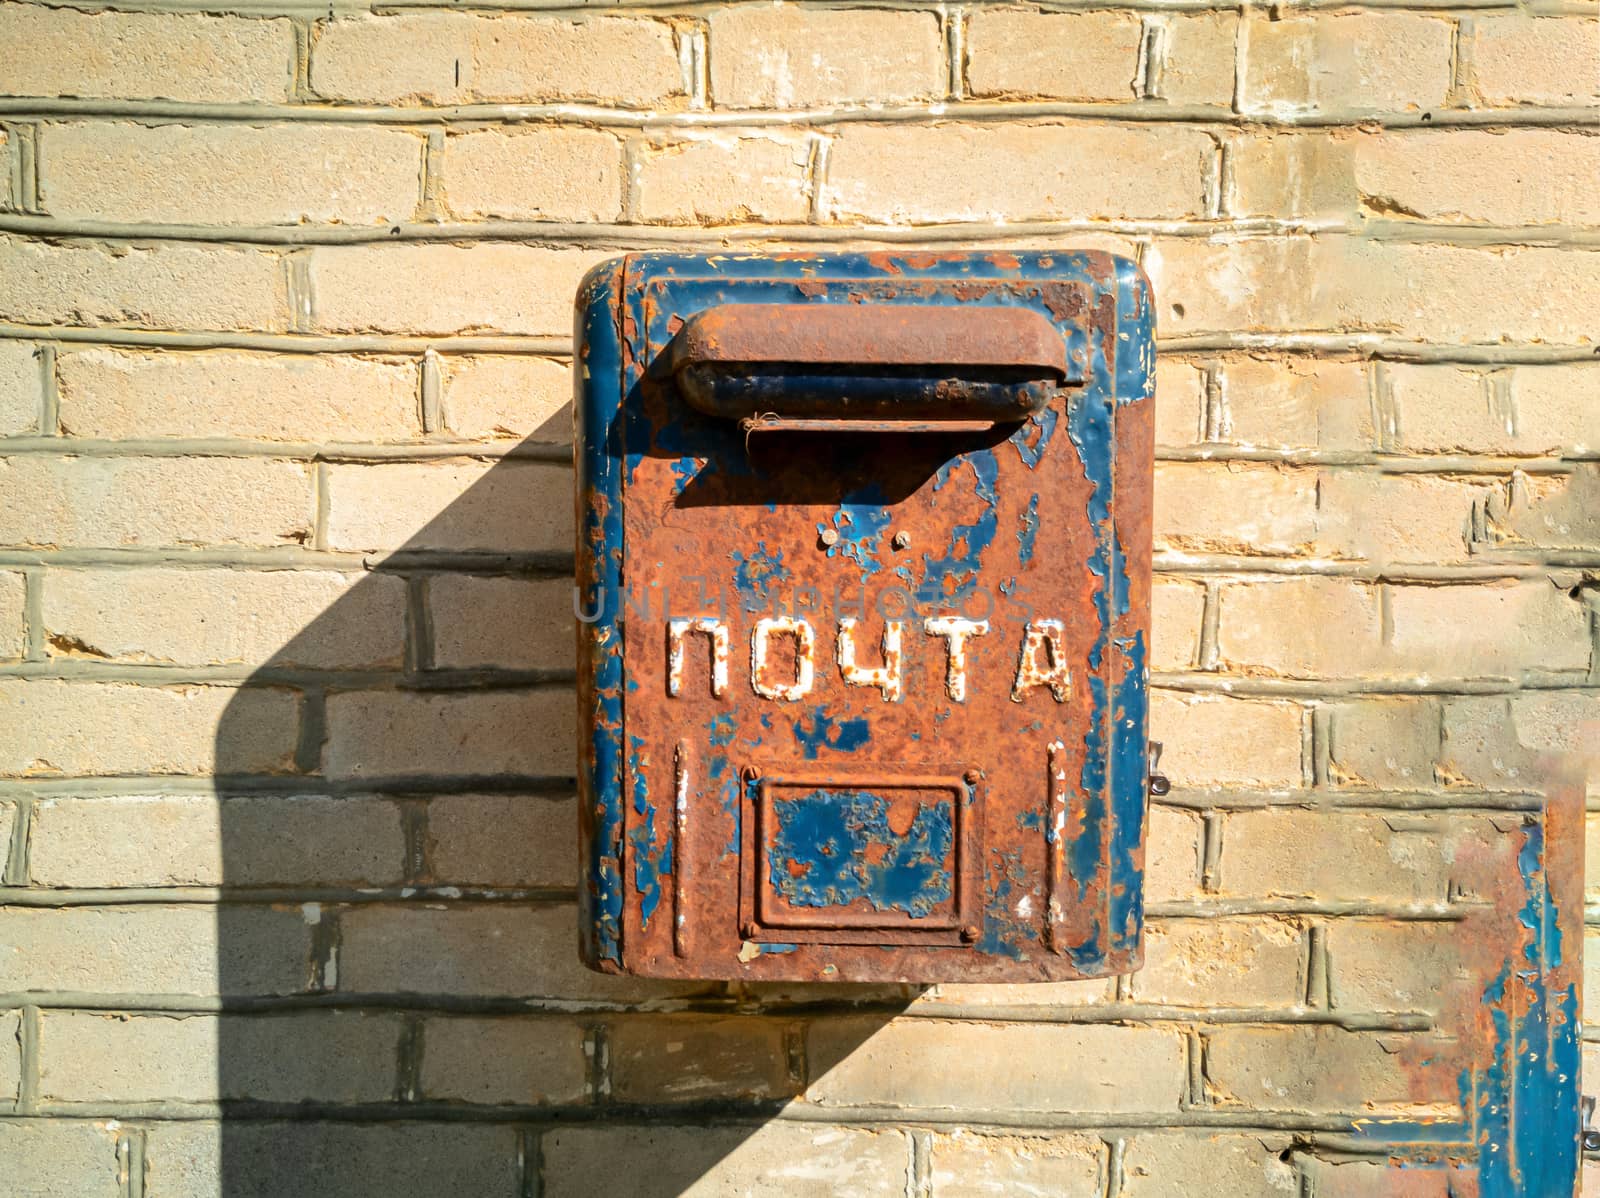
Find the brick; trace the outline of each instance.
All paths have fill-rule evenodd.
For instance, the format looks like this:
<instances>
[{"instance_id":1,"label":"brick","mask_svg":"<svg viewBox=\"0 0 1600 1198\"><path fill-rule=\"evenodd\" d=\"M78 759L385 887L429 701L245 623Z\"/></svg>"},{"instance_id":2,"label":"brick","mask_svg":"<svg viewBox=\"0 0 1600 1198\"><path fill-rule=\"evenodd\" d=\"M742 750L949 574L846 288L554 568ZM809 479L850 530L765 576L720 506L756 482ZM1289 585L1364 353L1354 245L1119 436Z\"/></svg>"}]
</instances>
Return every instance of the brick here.
<instances>
[{"instance_id":1,"label":"brick","mask_svg":"<svg viewBox=\"0 0 1600 1198\"><path fill-rule=\"evenodd\" d=\"M427 858L434 881L455 885L519 887L575 887L578 873L571 835L576 823L575 801L535 795L484 795L440 795L429 801L427 820Z\"/></svg>"},{"instance_id":2,"label":"brick","mask_svg":"<svg viewBox=\"0 0 1600 1198\"><path fill-rule=\"evenodd\" d=\"M1341 919L1328 928L1327 940L1333 1004L1341 1010L1372 1011L1436 1011L1461 998L1468 997L1468 1008L1475 1010L1486 979L1474 977L1469 935L1460 923L1384 922Z\"/></svg>"},{"instance_id":3,"label":"brick","mask_svg":"<svg viewBox=\"0 0 1600 1198\"><path fill-rule=\"evenodd\" d=\"M342 127L309 123L251 125L240 123L143 125L127 122L46 124L39 149L41 202L54 218L207 225L296 224L308 222L366 224L411 220L419 200L424 140L413 133L368 125Z\"/></svg>"},{"instance_id":4,"label":"brick","mask_svg":"<svg viewBox=\"0 0 1600 1198\"><path fill-rule=\"evenodd\" d=\"M1434 700L1382 699L1333 705L1331 711L1328 767L1330 782L1337 786L1404 789L1428 787L1434 780L1434 769L1441 747L1441 712Z\"/></svg>"},{"instance_id":5,"label":"brick","mask_svg":"<svg viewBox=\"0 0 1600 1198\"><path fill-rule=\"evenodd\" d=\"M0 740L0 775L44 775L69 776L178 774L275 772L289 767L297 737L298 700L288 691L199 685L157 687L122 683L33 679L0 679L0 707L11 735Z\"/></svg>"},{"instance_id":6,"label":"brick","mask_svg":"<svg viewBox=\"0 0 1600 1198\"><path fill-rule=\"evenodd\" d=\"M966 35L968 93L975 98L1032 98L1074 101L1132 101L1135 97L1143 27L1137 15L1126 11L1056 13L980 8L970 15Z\"/></svg>"},{"instance_id":7,"label":"brick","mask_svg":"<svg viewBox=\"0 0 1600 1198\"><path fill-rule=\"evenodd\" d=\"M948 1134L933 1134L930 1144L932 1192L940 1198L981 1198L985 1196L1052 1195L1061 1198L1100 1198L1104 1190L1104 1143L1092 1135L1077 1134L990 1136L959 1130Z\"/></svg>"},{"instance_id":8,"label":"brick","mask_svg":"<svg viewBox=\"0 0 1600 1198\"><path fill-rule=\"evenodd\" d=\"M636 155L634 170L638 219L654 223L711 225L742 222L799 223L808 220L810 201L810 142L795 137L708 135L646 147Z\"/></svg>"},{"instance_id":9,"label":"brick","mask_svg":"<svg viewBox=\"0 0 1600 1198\"><path fill-rule=\"evenodd\" d=\"M1349 220L1363 210L1356 190L1354 161L1357 135L1345 130L1298 132L1259 130L1229 139L1229 177L1224 192L1224 208L1230 215L1333 220Z\"/></svg>"},{"instance_id":10,"label":"brick","mask_svg":"<svg viewBox=\"0 0 1600 1198\"><path fill-rule=\"evenodd\" d=\"M1084 980L1052 983L1030 983L1026 986L974 983L942 983L921 991L912 1000L911 1005L926 1008L954 1005L961 1008L978 1007L1079 1007L1113 1002L1115 997L1114 985L1107 979ZM825 993L817 997L825 1000L835 989L830 982ZM905 998L903 994L883 996L889 1001Z\"/></svg>"},{"instance_id":11,"label":"brick","mask_svg":"<svg viewBox=\"0 0 1600 1198\"><path fill-rule=\"evenodd\" d=\"M1414 14L1369 12L1343 15L1311 14L1272 19L1253 15L1244 22L1247 47L1241 91L1242 108L1246 113L1369 112L1425 110L1442 106L1451 87L1453 20Z\"/></svg>"},{"instance_id":12,"label":"brick","mask_svg":"<svg viewBox=\"0 0 1600 1198\"><path fill-rule=\"evenodd\" d=\"M1443 1078L1439 1069L1425 1072L1407 1065L1407 1052L1418 1053L1417 1040L1402 1034L1349 1032L1336 1027L1311 1025L1298 1027L1222 1027L1210 1032L1207 1065L1208 1090L1215 1105L1302 1112L1319 1111L1365 1112L1381 1106L1435 1102L1454 1104L1458 1100L1453 1079Z\"/></svg>"},{"instance_id":13,"label":"brick","mask_svg":"<svg viewBox=\"0 0 1600 1198\"><path fill-rule=\"evenodd\" d=\"M1392 628L1389 650L1396 667L1422 669L1436 675L1481 676L1487 674L1516 674L1523 670L1586 670L1591 656L1587 605L1545 580L1450 586L1390 586L1389 591Z\"/></svg>"},{"instance_id":14,"label":"brick","mask_svg":"<svg viewBox=\"0 0 1600 1198\"><path fill-rule=\"evenodd\" d=\"M1392 411L1392 439L1397 449L1421 452L1493 452L1513 449L1513 417L1507 406L1497 401L1487 371L1453 366L1393 363L1383 366L1383 381Z\"/></svg>"},{"instance_id":15,"label":"brick","mask_svg":"<svg viewBox=\"0 0 1600 1198\"><path fill-rule=\"evenodd\" d=\"M976 1025L921 1018L866 1024L860 1019L840 1018L812 1024L807 1032L808 1060L812 1082L806 1097L821 1105L905 1106L1020 1111L1028 1110L1173 1111L1176 1107L1185 1074L1183 1045L1177 1033L1145 1027L1098 1024L1056 1025ZM1064 1059L1076 1062L1072 1070L1058 1067ZM927 1068L932 1060L940 1061L939 1069Z\"/></svg>"},{"instance_id":16,"label":"brick","mask_svg":"<svg viewBox=\"0 0 1600 1198\"><path fill-rule=\"evenodd\" d=\"M1541 340L1553 343L1576 342L1588 337L1568 305L1600 303L1600 279L1590 255L1536 247L1502 250L1445 245L1352 242L1337 248L1349 250L1348 260L1323 263L1334 290L1328 307L1331 327L1393 329L1410 336L1454 341Z\"/></svg>"},{"instance_id":17,"label":"brick","mask_svg":"<svg viewBox=\"0 0 1600 1198\"><path fill-rule=\"evenodd\" d=\"M21 323L84 326L119 324L156 329L212 329L279 330L287 319L286 275L277 253L259 249L163 242L116 247L78 242L54 243L0 237L0 318Z\"/></svg>"},{"instance_id":18,"label":"brick","mask_svg":"<svg viewBox=\"0 0 1600 1198\"><path fill-rule=\"evenodd\" d=\"M1585 840L1584 873L1586 903L1594 901L1593 895L1600 894L1600 814L1588 814L1585 823ZM1600 1076L1600 1064L1590 1069L1590 1078Z\"/></svg>"},{"instance_id":19,"label":"brick","mask_svg":"<svg viewBox=\"0 0 1600 1198\"><path fill-rule=\"evenodd\" d=\"M471 220L490 218L565 221L615 221L621 213L622 181L622 146L616 137L599 131L549 126L526 129L495 128L474 131L447 137L443 176L448 207L457 218Z\"/></svg>"},{"instance_id":20,"label":"brick","mask_svg":"<svg viewBox=\"0 0 1600 1198\"><path fill-rule=\"evenodd\" d=\"M887 222L1067 220L1200 217L1207 209L1208 169L1215 152L1211 137L1200 130L1183 127L1022 124L993 125L877 126L851 124L834 141L822 205L830 220ZM926 169L930 161L943 164L937 173Z\"/></svg>"},{"instance_id":21,"label":"brick","mask_svg":"<svg viewBox=\"0 0 1600 1198\"><path fill-rule=\"evenodd\" d=\"M552 1103L577 1104L587 1101L588 1071L584 1030L580 1024L568 1020L519 1017L483 1018L437 1018L426 1022L420 1090L427 1098L470 1102L532 1105Z\"/></svg>"},{"instance_id":22,"label":"brick","mask_svg":"<svg viewBox=\"0 0 1600 1198\"><path fill-rule=\"evenodd\" d=\"M762 1100L794 1097L800 1084L789 1074L785 1022L741 1015L727 1018L637 1016L613 1021L608 1032L612 1096L621 1102L660 1103L737 1099Z\"/></svg>"},{"instance_id":23,"label":"brick","mask_svg":"<svg viewBox=\"0 0 1600 1198\"><path fill-rule=\"evenodd\" d=\"M779 108L840 105L867 102L892 103L944 97L947 79L939 19L931 12L851 10L809 10L796 6L739 5L713 10L708 21L711 96L718 107Z\"/></svg>"},{"instance_id":24,"label":"brick","mask_svg":"<svg viewBox=\"0 0 1600 1198\"><path fill-rule=\"evenodd\" d=\"M21 659L26 650L26 620L25 607L26 581L22 573L0 572L0 661Z\"/></svg>"},{"instance_id":25,"label":"brick","mask_svg":"<svg viewBox=\"0 0 1600 1198\"><path fill-rule=\"evenodd\" d=\"M231 437L297 441L408 441L420 436L417 366L399 358L334 355L279 355L227 350L192 352L127 350L99 347L62 353L57 360L60 432L69 436L110 439Z\"/></svg>"},{"instance_id":26,"label":"brick","mask_svg":"<svg viewBox=\"0 0 1600 1198\"><path fill-rule=\"evenodd\" d=\"M126 1191L120 1180L122 1162L116 1150L121 1129L117 1123L68 1120L25 1119L0 1123L0 1158L7 1162L6 1186L8 1198L117 1198Z\"/></svg>"},{"instance_id":27,"label":"brick","mask_svg":"<svg viewBox=\"0 0 1600 1198\"><path fill-rule=\"evenodd\" d=\"M637 1001L691 994L713 988L714 984L669 982L604 975L586 969L577 958L576 908L568 906L525 906L498 903L443 906L355 906L341 914L338 987L345 992L520 997L545 997L567 1001Z\"/></svg>"},{"instance_id":28,"label":"brick","mask_svg":"<svg viewBox=\"0 0 1600 1198\"><path fill-rule=\"evenodd\" d=\"M1600 794L1600 779L1589 765L1600 726L1600 703L1593 695L1539 691L1509 699L1497 696L1462 698L1445 703L1441 775L1446 781L1495 789L1534 789L1570 786L1572 775L1587 776L1590 797Z\"/></svg>"},{"instance_id":29,"label":"brick","mask_svg":"<svg viewBox=\"0 0 1600 1198\"><path fill-rule=\"evenodd\" d=\"M556 553L570 552L573 536L572 474L565 464L537 462L446 462L371 465L334 465L327 467L328 545L335 549L383 551L402 549L483 550Z\"/></svg>"},{"instance_id":30,"label":"brick","mask_svg":"<svg viewBox=\"0 0 1600 1198\"><path fill-rule=\"evenodd\" d=\"M1470 88L1483 104L1498 105L1588 106L1600 101L1600 73L1594 69L1600 49L1600 32L1591 15L1542 18L1487 15L1473 18L1469 29L1463 30L1464 52L1470 59Z\"/></svg>"},{"instance_id":31,"label":"brick","mask_svg":"<svg viewBox=\"0 0 1600 1198\"><path fill-rule=\"evenodd\" d=\"M1382 629L1378 588L1338 578L1301 577L1278 580L1226 584L1219 588L1218 653L1224 667L1269 674L1351 677L1370 672L1379 654Z\"/></svg>"},{"instance_id":32,"label":"brick","mask_svg":"<svg viewBox=\"0 0 1600 1198\"><path fill-rule=\"evenodd\" d=\"M1152 805L1149 810L1145 863L1145 898L1147 903L1193 899L1199 886L1202 821L1196 813Z\"/></svg>"},{"instance_id":33,"label":"brick","mask_svg":"<svg viewBox=\"0 0 1600 1198\"><path fill-rule=\"evenodd\" d=\"M327 733L323 758L328 775L337 778L482 776L500 774L571 776L576 752L571 690L553 689L497 689L435 693L398 691L349 691L330 695L327 701Z\"/></svg>"},{"instance_id":34,"label":"brick","mask_svg":"<svg viewBox=\"0 0 1600 1198\"><path fill-rule=\"evenodd\" d=\"M1159 463L1155 472L1155 542L1157 549L1191 553L1293 553L1308 550L1316 540L1318 488L1316 471L1253 464Z\"/></svg>"},{"instance_id":35,"label":"brick","mask_svg":"<svg viewBox=\"0 0 1600 1198\"><path fill-rule=\"evenodd\" d=\"M1156 239L1142 261L1160 301L1164 335L1244 330L1350 330L1446 342L1509 341L1582 342L1588 334L1572 308L1600 303L1600 280L1585 253L1545 247L1500 248L1365 240L1341 236L1310 238L1276 236L1233 240Z\"/></svg>"},{"instance_id":36,"label":"brick","mask_svg":"<svg viewBox=\"0 0 1600 1198\"><path fill-rule=\"evenodd\" d=\"M1224 405L1222 439L1233 443L1272 448L1354 451L1372 449L1375 436L1367 372L1362 363L1303 358L1234 357L1223 364L1219 373Z\"/></svg>"},{"instance_id":37,"label":"brick","mask_svg":"<svg viewBox=\"0 0 1600 1198\"><path fill-rule=\"evenodd\" d=\"M724 1125L679 1127L658 1123L642 1126L612 1124L558 1125L541 1138L545 1198L587 1198L595 1193L596 1178L603 1177L607 1198L657 1198L662 1195L706 1196L737 1195L741 1198L869 1198L901 1192L908 1171L909 1147L905 1134L896 1128L882 1131L774 1121L754 1128Z\"/></svg>"},{"instance_id":38,"label":"brick","mask_svg":"<svg viewBox=\"0 0 1600 1198\"><path fill-rule=\"evenodd\" d=\"M43 580L43 621L51 655L191 665L231 664L287 666L302 665L320 669L399 666L404 656L406 597L404 580L395 575L368 575L321 570L253 572L228 569L135 568L131 569L49 571Z\"/></svg>"},{"instance_id":39,"label":"brick","mask_svg":"<svg viewBox=\"0 0 1600 1198\"><path fill-rule=\"evenodd\" d=\"M306 465L266 459L181 458L60 458L41 456L0 458L0 544L21 547L98 547L301 544L309 537L312 523L311 476Z\"/></svg>"},{"instance_id":40,"label":"brick","mask_svg":"<svg viewBox=\"0 0 1600 1198\"><path fill-rule=\"evenodd\" d=\"M574 20L508 14L497 16L439 13L390 16L343 16L322 23L312 49L310 71L311 89L326 99L376 103L417 102L442 105L496 102L594 101L632 107L651 106L683 93L683 83L671 27L662 21L608 17Z\"/></svg>"},{"instance_id":41,"label":"brick","mask_svg":"<svg viewBox=\"0 0 1600 1198\"><path fill-rule=\"evenodd\" d=\"M43 379L37 347L26 341L0 340L0 437L38 432L43 400Z\"/></svg>"},{"instance_id":42,"label":"brick","mask_svg":"<svg viewBox=\"0 0 1600 1198\"><path fill-rule=\"evenodd\" d=\"M1600 1000L1600 935L1587 926L1584 931L1583 972L1581 1002L1589 1009L1594 1009L1592 1004Z\"/></svg>"},{"instance_id":43,"label":"brick","mask_svg":"<svg viewBox=\"0 0 1600 1198\"><path fill-rule=\"evenodd\" d=\"M392 801L357 797L273 796L219 798L209 795L134 796L41 798L35 802L29 853L30 878L36 885L60 887L308 885L394 885L404 880L405 844L399 811Z\"/></svg>"},{"instance_id":44,"label":"brick","mask_svg":"<svg viewBox=\"0 0 1600 1198\"><path fill-rule=\"evenodd\" d=\"M1520 129L1495 132L1465 129L1391 133L1353 138L1353 183L1365 210L1438 221L1473 222L1509 226L1543 224L1591 225L1600 220L1600 200L1592 184L1600 172L1600 139L1585 134L1537 129Z\"/></svg>"},{"instance_id":45,"label":"brick","mask_svg":"<svg viewBox=\"0 0 1600 1198\"><path fill-rule=\"evenodd\" d=\"M563 669L570 668L574 654L572 628L574 593L571 580L537 580L475 577L466 575L438 575L428 580L427 601L434 634L434 664L442 668L503 667Z\"/></svg>"},{"instance_id":46,"label":"brick","mask_svg":"<svg viewBox=\"0 0 1600 1198\"><path fill-rule=\"evenodd\" d=\"M584 272L605 256L591 251L546 249L524 244L434 245L319 246L310 252L309 269L313 294L312 316L315 329L332 332L383 332L441 334L474 332L556 336L569 336L572 297Z\"/></svg>"},{"instance_id":47,"label":"brick","mask_svg":"<svg viewBox=\"0 0 1600 1198\"><path fill-rule=\"evenodd\" d=\"M1190 696L1156 690L1151 697L1151 737L1165 744L1161 770L1177 786L1234 786L1299 787L1302 783L1301 751L1303 710L1294 704L1246 701L1210 696Z\"/></svg>"},{"instance_id":48,"label":"brick","mask_svg":"<svg viewBox=\"0 0 1600 1198\"><path fill-rule=\"evenodd\" d=\"M485 356L446 357L441 360L442 411L445 425L456 435L474 439L526 438L538 442L568 443L572 440L572 381L570 369L563 363L539 357Z\"/></svg>"},{"instance_id":49,"label":"brick","mask_svg":"<svg viewBox=\"0 0 1600 1198\"><path fill-rule=\"evenodd\" d=\"M51 1011L42 1016L39 1040L39 1093L44 1101L108 1103L248 1099L275 1102L374 1102L388 1100L394 1092L402 1018L395 1014L343 1011L184 1017Z\"/></svg>"},{"instance_id":50,"label":"brick","mask_svg":"<svg viewBox=\"0 0 1600 1198\"><path fill-rule=\"evenodd\" d=\"M146 1142L146 1198L216 1198L220 1183L239 1198L297 1198L317 1192L347 1198L436 1198L441 1194L470 1194L477 1198L516 1198L521 1193L519 1128L508 1124L493 1125L454 1121L434 1123L415 1121L387 1124L302 1121L282 1123L247 1121L223 1125L188 1121L151 1123Z\"/></svg>"},{"instance_id":51,"label":"brick","mask_svg":"<svg viewBox=\"0 0 1600 1198\"><path fill-rule=\"evenodd\" d=\"M1223 825L1218 884L1221 895L1256 898L1311 898L1331 902L1445 903L1459 894L1475 891L1506 842L1488 819L1445 813L1369 812L1275 808L1230 812Z\"/></svg>"},{"instance_id":52,"label":"brick","mask_svg":"<svg viewBox=\"0 0 1600 1198\"><path fill-rule=\"evenodd\" d=\"M1525 366L1512 370L1511 395L1515 427L1515 446L1522 453L1556 452L1565 455L1592 454L1600 449L1600 366L1577 365Z\"/></svg>"},{"instance_id":53,"label":"brick","mask_svg":"<svg viewBox=\"0 0 1600 1198\"><path fill-rule=\"evenodd\" d=\"M0 913L0 940L9 950L0 956L0 987L9 992L31 990L116 995L290 994L306 989L312 928L302 910L247 906L231 907L220 913L211 907L140 904L122 907L9 908Z\"/></svg>"},{"instance_id":54,"label":"brick","mask_svg":"<svg viewBox=\"0 0 1600 1198\"><path fill-rule=\"evenodd\" d=\"M1182 447L1193 445L1205 440L1206 378L1200 367L1192 362L1163 356L1156 359L1156 443L1161 446Z\"/></svg>"},{"instance_id":55,"label":"brick","mask_svg":"<svg viewBox=\"0 0 1600 1198\"><path fill-rule=\"evenodd\" d=\"M1152 638L1151 667L1160 670L1186 670L1194 667L1197 661L1200 628L1205 604L1205 589L1200 585L1188 582L1159 579L1154 582L1152 590Z\"/></svg>"},{"instance_id":56,"label":"brick","mask_svg":"<svg viewBox=\"0 0 1600 1198\"><path fill-rule=\"evenodd\" d=\"M1321 1198L1438 1198L1446 1198L1478 1188L1479 1178L1477 1165L1416 1161L1400 1164L1353 1160L1333 1161L1315 1160L1310 1171L1315 1178L1315 1193Z\"/></svg>"},{"instance_id":57,"label":"brick","mask_svg":"<svg viewBox=\"0 0 1600 1198\"><path fill-rule=\"evenodd\" d=\"M1503 547L1526 553L1539 550L1577 550L1580 554L1600 539L1600 467L1585 462L1568 471L1550 474L1513 473L1506 486L1490 493L1484 507L1484 523L1477 536L1490 548Z\"/></svg>"},{"instance_id":58,"label":"brick","mask_svg":"<svg viewBox=\"0 0 1600 1198\"><path fill-rule=\"evenodd\" d=\"M1167 1195L1208 1192L1235 1198L1282 1198L1299 1190L1295 1166L1280 1157L1289 1140L1276 1143L1257 1136L1214 1135L1200 1131L1138 1134L1127 1141L1123 1157L1123 1181L1119 1193L1127 1198L1155 1198Z\"/></svg>"},{"instance_id":59,"label":"brick","mask_svg":"<svg viewBox=\"0 0 1600 1198\"><path fill-rule=\"evenodd\" d=\"M1165 50L1156 89L1159 98L1175 105L1208 105L1224 108L1231 108L1235 87L1236 45L1240 23L1237 14L1230 12L1167 14L1165 21Z\"/></svg>"},{"instance_id":60,"label":"brick","mask_svg":"<svg viewBox=\"0 0 1600 1198\"><path fill-rule=\"evenodd\" d=\"M1135 1001L1190 1007L1232 1007L1289 1006L1299 1001L1304 989L1305 949L1302 930L1290 921L1259 919L1207 920L1173 920L1153 922L1146 929L1144 967L1131 977Z\"/></svg>"},{"instance_id":61,"label":"brick","mask_svg":"<svg viewBox=\"0 0 1600 1198\"><path fill-rule=\"evenodd\" d=\"M295 54L293 23L288 19L252 19L184 13L95 12L20 3L0 5L0 43L13 47L4 91L9 95L119 99L152 98L202 102L285 101L291 98Z\"/></svg>"},{"instance_id":62,"label":"brick","mask_svg":"<svg viewBox=\"0 0 1600 1198\"><path fill-rule=\"evenodd\" d=\"M8 861L13 839L18 823L18 811L14 805L7 803L0 803L0 851L6 852Z\"/></svg>"},{"instance_id":63,"label":"brick","mask_svg":"<svg viewBox=\"0 0 1600 1198\"><path fill-rule=\"evenodd\" d=\"M10 1104L16 1100L20 1092L22 1069L20 1052L21 1034L21 1019L19 1011L0 1012L0 1103Z\"/></svg>"},{"instance_id":64,"label":"brick","mask_svg":"<svg viewBox=\"0 0 1600 1198\"><path fill-rule=\"evenodd\" d=\"M1363 558L1380 563L1447 563L1464 561L1470 556L1469 539L1474 507L1486 503L1497 484L1415 474L1381 474L1359 469L1337 469L1323 474L1320 498L1321 543L1334 557Z\"/></svg>"}]
</instances>

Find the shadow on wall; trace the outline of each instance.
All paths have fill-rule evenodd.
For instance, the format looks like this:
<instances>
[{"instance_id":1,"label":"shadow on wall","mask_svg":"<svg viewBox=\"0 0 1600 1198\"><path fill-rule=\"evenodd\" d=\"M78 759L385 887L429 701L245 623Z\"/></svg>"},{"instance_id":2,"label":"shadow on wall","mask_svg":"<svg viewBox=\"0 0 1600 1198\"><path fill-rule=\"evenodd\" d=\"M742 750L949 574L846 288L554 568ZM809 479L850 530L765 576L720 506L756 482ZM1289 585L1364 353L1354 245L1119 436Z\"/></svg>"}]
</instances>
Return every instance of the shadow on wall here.
<instances>
[{"instance_id":1,"label":"shadow on wall","mask_svg":"<svg viewBox=\"0 0 1600 1198\"><path fill-rule=\"evenodd\" d=\"M252 675L224 712L216 742L226 898L219 909L219 979L226 1011L217 1045L222 1124L165 1128L181 1142L151 1148L152 1185L183 1160L220 1159L222 1198L414 1198L605 1194L657 1198L688 1193L722 1161L753 1194L867 1194L834 1129L803 1120L772 1121L784 1105L906 1005L913 992L903 987L689 985L607 977L587 971L577 959L575 760L567 417L562 414L534 433L389 554L369 557L368 571ZM825 1037L806 1034L822 1003L837 1015ZM396 517L376 503L361 517L380 527ZM408 469L450 471L461 464L445 460ZM296 720L292 759L279 755Z\"/></svg>"}]
</instances>

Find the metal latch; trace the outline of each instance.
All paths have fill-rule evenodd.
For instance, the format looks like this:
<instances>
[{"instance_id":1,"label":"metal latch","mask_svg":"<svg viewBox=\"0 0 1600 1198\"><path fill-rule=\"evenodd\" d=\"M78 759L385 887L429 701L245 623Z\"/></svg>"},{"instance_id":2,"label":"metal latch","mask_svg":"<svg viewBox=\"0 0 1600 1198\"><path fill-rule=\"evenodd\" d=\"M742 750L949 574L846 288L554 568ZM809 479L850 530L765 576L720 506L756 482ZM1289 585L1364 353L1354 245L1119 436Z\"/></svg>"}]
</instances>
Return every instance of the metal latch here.
<instances>
[{"instance_id":1,"label":"metal latch","mask_svg":"<svg viewBox=\"0 0 1600 1198\"><path fill-rule=\"evenodd\" d=\"M1581 1147L1584 1152L1600 1152L1600 1130L1590 1126L1596 1107L1596 1097L1586 1095L1582 1097L1580 1105L1582 1121L1581 1140Z\"/></svg>"},{"instance_id":2,"label":"metal latch","mask_svg":"<svg viewBox=\"0 0 1600 1198\"><path fill-rule=\"evenodd\" d=\"M1150 741L1148 747L1148 794L1153 797L1161 797L1169 793L1171 788L1169 779L1158 771L1160 758L1164 747L1162 742Z\"/></svg>"}]
</instances>

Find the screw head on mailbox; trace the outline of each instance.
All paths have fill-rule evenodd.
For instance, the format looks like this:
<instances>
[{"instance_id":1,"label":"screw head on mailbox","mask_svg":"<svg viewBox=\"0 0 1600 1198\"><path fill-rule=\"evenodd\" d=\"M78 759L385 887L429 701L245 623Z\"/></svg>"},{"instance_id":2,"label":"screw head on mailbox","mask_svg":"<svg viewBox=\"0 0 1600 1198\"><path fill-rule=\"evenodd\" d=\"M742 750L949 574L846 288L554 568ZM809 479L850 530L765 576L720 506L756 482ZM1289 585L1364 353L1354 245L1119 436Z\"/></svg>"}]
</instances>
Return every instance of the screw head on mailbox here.
<instances>
[{"instance_id":1,"label":"screw head on mailbox","mask_svg":"<svg viewBox=\"0 0 1600 1198\"><path fill-rule=\"evenodd\" d=\"M1153 315L1148 283L1134 263L1100 253L634 255L596 267L580 287L576 312L582 956L596 969L649 976L765 980L1020 982L1100 976L1137 969L1142 949L1152 468Z\"/></svg>"}]
</instances>

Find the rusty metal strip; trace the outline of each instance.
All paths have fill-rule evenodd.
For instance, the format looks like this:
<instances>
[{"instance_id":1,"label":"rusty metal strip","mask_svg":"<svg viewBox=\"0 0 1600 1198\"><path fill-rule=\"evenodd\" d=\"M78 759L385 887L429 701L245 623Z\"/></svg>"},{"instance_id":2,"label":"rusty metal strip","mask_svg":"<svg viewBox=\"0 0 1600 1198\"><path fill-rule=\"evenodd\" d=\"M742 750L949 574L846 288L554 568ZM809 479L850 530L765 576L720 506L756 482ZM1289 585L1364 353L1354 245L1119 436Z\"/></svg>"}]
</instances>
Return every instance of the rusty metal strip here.
<instances>
[{"instance_id":1,"label":"rusty metal strip","mask_svg":"<svg viewBox=\"0 0 1600 1198\"><path fill-rule=\"evenodd\" d=\"M1065 846L1068 796L1067 758L1063 742L1055 739L1047 748L1047 777L1048 807L1045 833L1047 860L1046 919L1046 938L1049 949L1058 955L1066 950L1064 908L1066 884Z\"/></svg>"},{"instance_id":2,"label":"rusty metal strip","mask_svg":"<svg viewBox=\"0 0 1600 1198\"><path fill-rule=\"evenodd\" d=\"M674 795L673 860L674 912L673 939L675 955L686 958L692 951L688 918L689 863L693 855L686 850L687 842L689 802L689 763L690 748L687 741L680 740L674 748Z\"/></svg>"}]
</instances>

